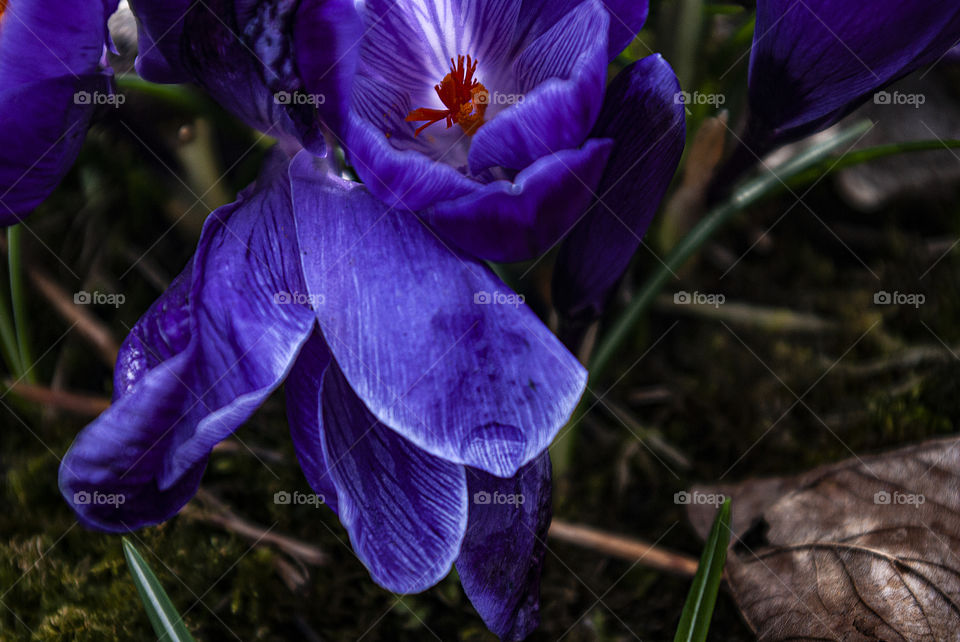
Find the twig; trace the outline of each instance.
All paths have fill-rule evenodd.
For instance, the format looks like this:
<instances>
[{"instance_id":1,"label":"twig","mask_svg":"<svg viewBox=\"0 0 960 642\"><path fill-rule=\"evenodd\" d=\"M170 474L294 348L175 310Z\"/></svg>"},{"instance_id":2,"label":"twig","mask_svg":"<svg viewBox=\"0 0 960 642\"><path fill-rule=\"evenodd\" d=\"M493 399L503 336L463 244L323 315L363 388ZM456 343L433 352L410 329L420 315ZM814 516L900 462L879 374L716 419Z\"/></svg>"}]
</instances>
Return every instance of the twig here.
<instances>
[{"instance_id":1,"label":"twig","mask_svg":"<svg viewBox=\"0 0 960 642\"><path fill-rule=\"evenodd\" d=\"M691 469L691 463L688 457L677 448L668 442L658 430L645 427L635 418L631 412L608 397L600 405L612 415L628 426L631 433L640 441L646 441L648 446L669 460L675 465L685 470Z\"/></svg>"},{"instance_id":2,"label":"twig","mask_svg":"<svg viewBox=\"0 0 960 642\"><path fill-rule=\"evenodd\" d=\"M697 572L698 561L686 555L659 548L645 542L603 532L589 527L567 523L560 520L554 520L548 534L555 539L624 559L670 573L692 578Z\"/></svg>"},{"instance_id":3,"label":"twig","mask_svg":"<svg viewBox=\"0 0 960 642\"><path fill-rule=\"evenodd\" d=\"M16 395L28 401L74 413L83 416L94 417L99 415L111 405L109 398L85 395L57 390L42 386L7 380L4 385Z\"/></svg>"},{"instance_id":4,"label":"twig","mask_svg":"<svg viewBox=\"0 0 960 642\"><path fill-rule=\"evenodd\" d=\"M85 308L73 302L73 297L54 281L43 273L33 268L28 267L27 271L31 280L43 296L48 299L59 314L68 322L74 324L77 330L88 342L92 344L101 360L110 367L114 366L119 350L119 346L109 330L104 324Z\"/></svg>"},{"instance_id":5,"label":"twig","mask_svg":"<svg viewBox=\"0 0 960 642\"><path fill-rule=\"evenodd\" d=\"M73 324L81 335L95 347L98 354L105 363L112 368L116 362L119 346L109 329L95 316L85 309L75 304L72 296L52 279L40 270L25 264L25 270L31 280L40 292L66 321ZM0 237L0 252L7 253L8 249L6 239Z\"/></svg>"},{"instance_id":6,"label":"twig","mask_svg":"<svg viewBox=\"0 0 960 642\"><path fill-rule=\"evenodd\" d=\"M267 528L242 518L233 513L225 503L208 491L200 489L197 494L197 499L205 506L195 507L191 504L184 508L181 514L187 518L215 525L256 543L272 545L305 564L319 566L327 563L329 557L317 547L281 534L270 532Z\"/></svg>"},{"instance_id":7,"label":"twig","mask_svg":"<svg viewBox=\"0 0 960 642\"><path fill-rule=\"evenodd\" d=\"M786 308L777 308L740 303L729 303L715 304L694 302L678 304L671 294L657 297L655 307L658 311L699 317L724 321L734 324L774 332L790 332L819 334L839 330L838 324L809 313L796 312Z\"/></svg>"}]
</instances>

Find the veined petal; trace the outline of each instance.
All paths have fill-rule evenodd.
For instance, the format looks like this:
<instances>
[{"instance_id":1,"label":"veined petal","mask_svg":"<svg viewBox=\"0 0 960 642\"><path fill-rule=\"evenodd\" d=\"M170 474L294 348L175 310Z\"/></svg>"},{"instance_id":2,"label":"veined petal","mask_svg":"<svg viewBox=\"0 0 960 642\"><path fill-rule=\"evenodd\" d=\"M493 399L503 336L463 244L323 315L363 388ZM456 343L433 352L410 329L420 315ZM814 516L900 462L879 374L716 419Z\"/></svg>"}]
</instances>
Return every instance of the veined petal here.
<instances>
[{"instance_id":1,"label":"veined petal","mask_svg":"<svg viewBox=\"0 0 960 642\"><path fill-rule=\"evenodd\" d=\"M512 181L501 180L485 185L477 185L472 193L440 202L422 212L424 219L445 238L476 257L499 262L512 262L532 259L547 251L568 233L593 199L612 145L610 139L590 139L579 149L564 150L542 157L519 173Z\"/></svg>"},{"instance_id":2,"label":"veined petal","mask_svg":"<svg viewBox=\"0 0 960 642\"><path fill-rule=\"evenodd\" d=\"M628 266L673 177L683 152L685 137L685 117L683 104L675 98L681 87L669 65L660 55L653 55L636 62L621 72L610 86L594 135L608 137L616 141L598 190L599 199L579 222L564 242L557 260L553 288L555 306L566 316L593 318L601 312L611 290Z\"/></svg>"},{"instance_id":3,"label":"veined petal","mask_svg":"<svg viewBox=\"0 0 960 642\"><path fill-rule=\"evenodd\" d=\"M296 454L304 474L314 491L324 497L324 502L336 512L338 511L337 492L323 449L322 425L320 411L322 380L330 361L330 354L319 332L315 332L304 345L285 384L287 414Z\"/></svg>"},{"instance_id":4,"label":"veined petal","mask_svg":"<svg viewBox=\"0 0 960 642\"><path fill-rule=\"evenodd\" d=\"M498 478L472 468L467 469L468 492L471 503L466 533L456 565L464 590L490 630L504 640L523 640L539 625L540 579L552 509L551 467L549 455L545 452L507 479Z\"/></svg>"},{"instance_id":5,"label":"veined petal","mask_svg":"<svg viewBox=\"0 0 960 642\"><path fill-rule=\"evenodd\" d=\"M433 456L476 467L500 476L512 476L518 468L543 451L570 415L585 386L585 371L538 319L484 265L447 247L410 212L392 211L357 184L318 174L309 155L299 154L290 167L294 204L310 204L310 211L337 212L330 216L297 218L305 279L310 290L337 304L317 306L317 318L331 352L356 393L379 421Z\"/></svg>"},{"instance_id":6,"label":"veined petal","mask_svg":"<svg viewBox=\"0 0 960 642\"><path fill-rule=\"evenodd\" d=\"M459 551L467 521L467 486L463 467L428 454L380 423L357 397L335 362L330 364L323 378L322 410L324 451L337 487L340 519L349 534L354 550L379 585L396 593L416 593L434 585L448 573Z\"/></svg>"},{"instance_id":7,"label":"veined petal","mask_svg":"<svg viewBox=\"0 0 960 642\"><path fill-rule=\"evenodd\" d=\"M757 5L757 21L750 70L751 138L766 147L810 134L833 123L851 111L876 90L922 66L936 61L960 40L960 5L951 0L935 0L919 3L908 0L881 0L865 5L827 0L760 0Z\"/></svg>"},{"instance_id":8,"label":"veined petal","mask_svg":"<svg viewBox=\"0 0 960 642\"><path fill-rule=\"evenodd\" d=\"M174 514L194 494L212 447L233 432L283 380L302 346L315 327L314 314L308 307L289 302L291 293L303 292L284 164L259 180L257 187L235 203L216 210L206 224L192 266L136 326L122 347L116 378L118 394L111 407L79 434L60 467L60 490L85 524L105 530L121 531L161 522ZM97 497L112 497L114 502L97 502Z\"/></svg>"},{"instance_id":9,"label":"veined petal","mask_svg":"<svg viewBox=\"0 0 960 642\"><path fill-rule=\"evenodd\" d=\"M361 59L364 73L388 85L403 89L416 101L431 99L432 89L450 70L450 60L462 55L470 55L480 63L479 78L498 76L501 65L505 64L512 45L511 37L520 7L520 0L364 0L358 4L367 30L362 48Z\"/></svg>"},{"instance_id":10,"label":"veined petal","mask_svg":"<svg viewBox=\"0 0 960 642\"><path fill-rule=\"evenodd\" d=\"M469 154L470 169L474 173L497 166L518 170L551 153L580 146L593 126L601 107L607 68L606 36L610 19L600 0L587 0L567 14L527 47L514 64L515 87L517 104L509 106L478 130L472 141Z\"/></svg>"},{"instance_id":11,"label":"veined petal","mask_svg":"<svg viewBox=\"0 0 960 642\"><path fill-rule=\"evenodd\" d=\"M649 4L648 0L604 0L603 5L610 15L608 45L608 59L613 60L622 50L626 48L642 28L648 14ZM519 18L516 37L519 42L525 43L533 41L550 28L565 15L576 8L583 0L523 0Z\"/></svg>"}]
</instances>

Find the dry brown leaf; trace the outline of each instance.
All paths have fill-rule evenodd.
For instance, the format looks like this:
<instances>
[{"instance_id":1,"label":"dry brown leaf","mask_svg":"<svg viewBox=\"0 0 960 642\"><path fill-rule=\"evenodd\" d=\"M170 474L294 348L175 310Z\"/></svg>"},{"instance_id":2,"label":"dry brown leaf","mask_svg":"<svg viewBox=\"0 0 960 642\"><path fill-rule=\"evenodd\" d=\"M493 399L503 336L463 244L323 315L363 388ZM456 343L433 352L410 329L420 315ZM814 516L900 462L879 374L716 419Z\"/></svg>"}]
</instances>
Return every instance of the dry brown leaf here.
<instances>
[{"instance_id":1,"label":"dry brown leaf","mask_svg":"<svg viewBox=\"0 0 960 642\"><path fill-rule=\"evenodd\" d=\"M875 457L855 458L794 477L746 481L741 484L693 489L687 515L702 538L708 534L715 510L708 495L722 494L732 498L731 547L726 566L728 585L742 614L761 640L922 640L927 641L960 640L960 438L928 442Z\"/></svg>"}]
</instances>

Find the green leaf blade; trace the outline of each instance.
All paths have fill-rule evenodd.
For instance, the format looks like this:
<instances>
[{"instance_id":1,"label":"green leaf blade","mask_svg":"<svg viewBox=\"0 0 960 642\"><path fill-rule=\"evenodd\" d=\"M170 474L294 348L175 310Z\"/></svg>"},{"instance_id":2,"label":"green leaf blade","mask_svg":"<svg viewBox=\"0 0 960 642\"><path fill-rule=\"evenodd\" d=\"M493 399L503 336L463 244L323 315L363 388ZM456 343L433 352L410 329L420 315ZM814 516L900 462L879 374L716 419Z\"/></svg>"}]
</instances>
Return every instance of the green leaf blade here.
<instances>
[{"instance_id":1,"label":"green leaf blade","mask_svg":"<svg viewBox=\"0 0 960 642\"><path fill-rule=\"evenodd\" d=\"M165 642L195 642L179 614L152 570L129 539L124 537L122 541L124 553L130 572L153 628L159 639Z\"/></svg>"},{"instance_id":2,"label":"green leaf blade","mask_svg":"<svg viewBox=\"0 0 960 642\"><path fill-rule=\"evenodd\" d=\"M703 551L699 566L682 612L674 642L705 642L707 636L722 578L730 536L730 500L726 499L717 514Z\"/></svg>"}]
</instances>

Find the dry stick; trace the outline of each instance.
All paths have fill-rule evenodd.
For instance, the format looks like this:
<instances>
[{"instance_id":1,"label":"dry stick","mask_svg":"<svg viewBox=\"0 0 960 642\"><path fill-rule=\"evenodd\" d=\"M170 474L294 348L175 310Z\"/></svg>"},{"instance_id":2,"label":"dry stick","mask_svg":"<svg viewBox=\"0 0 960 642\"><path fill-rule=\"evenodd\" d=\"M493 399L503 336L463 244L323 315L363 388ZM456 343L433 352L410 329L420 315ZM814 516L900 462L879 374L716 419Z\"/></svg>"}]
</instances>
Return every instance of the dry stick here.
<instances>
[{"instance_id":1,"label":"dry stick","mask_svg":"<svg viewBox=\"0 0 960 642\"><path fill-rule=\"evenodd\" d=\"M306 564L317 566L327 564L328 556L319 548L288 536L271 532L267 528L242 518L233 513L225 503L208 491L201 489L197 493L197 499L210 508L188 505L180 513L187 518L219 526L224 529L259 544L271 544L296 559Z\"/></svg>"},{"instance_id":2,"label":"dry stick","mask_svg":"<svg viewBox=\"0 0 960 642\"><path fill-rule=\"evenodd\" d=\"M83 416L94 417L99 415L111 405L109 398L85 395L57 390L46 387L7 380L4 384L11 392L28 401L74 413Z\"/></svg>"},{"instance_id":3,"label":"dry stick","mask_svg":"<svg viewBox=\"0 0 960 642\"><path fill-rule=\"evenodd\" d=\"M43 296L47 298L61 316L68 322L74 325L81 335L95 347L98 354L105 363L112 368L116 362L119 346L109 329L95 316L86 309L73 302L73 296L61 287L55 281L40 270L28 265L24 265L25 270L31 280ZM0 238L0 250L6 255L7 249L6 239Z\"/></svg>"},{"instance_id":4,"label":"dry stick","mask_svg":"<svg viewBox=\"0 0 960 642\"><path fill-rule=\"evenodd\" d=\"M611 534L589 527L572 524L554 519L548 534L554 539L597 551L660 570L685 577L693 577L697 572L698 561L692 557L660 548L642 541Z\"/></svg>"},{"instance_id":5,"label":"dry stick","mask_svg":"<svg viewBox=\"0 0 960 642\"><path fill-rule=\"evenodd\" d=\"M67 322L74 324L76 329L86 340L92 344L102 361L110 367L114 366L119 350L119 346L109 329L95 316L88 309L73 302L73 296L67 292L59 285L49 277L35 268L27 267L27 273L34 284L41 293Z\"/></svg>"}]
</instances>

